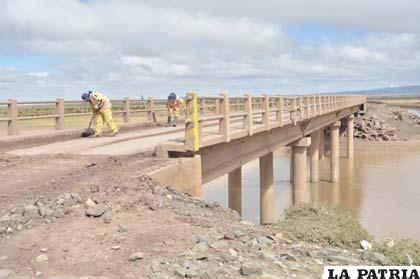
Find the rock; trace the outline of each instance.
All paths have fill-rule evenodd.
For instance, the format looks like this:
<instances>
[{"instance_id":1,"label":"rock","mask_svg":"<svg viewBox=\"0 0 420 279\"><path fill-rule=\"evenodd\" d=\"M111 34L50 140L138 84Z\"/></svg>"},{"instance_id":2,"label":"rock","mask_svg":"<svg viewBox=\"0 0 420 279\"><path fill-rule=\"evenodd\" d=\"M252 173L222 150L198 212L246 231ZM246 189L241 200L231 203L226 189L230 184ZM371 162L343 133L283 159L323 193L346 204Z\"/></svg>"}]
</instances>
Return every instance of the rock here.
<instances>
[{"instance_id":1,"label":"rock","mask_svg":"<svg viewBox=\"0 0 420 279\"><path fill-rule=\"evenodd\" d=\"M235 230L234 232L233 230L234 235L238 238L243 237L241 236L245 236L245 233L239 230Z\"/></svg>"},{"instance_id":2,"label":"rock","mask_svg":"<svg viewBox=\"0 0 420 279\"><path fill-rule=\"evenodd\" d=\"M6 232L7 228L5 227L0 227L0 234L2 234Z\"/></svg>"},{"instance_id":3,"label":"rock","mask_svg":"<svg viewBox=\"0 0 420 279\"><path fill-rule=\"evenodd\" d=\"M135 261L140 260L144 258L144 254L140 252L139 252L132 254L129 258L128 260L131 261Z\"/></svg>"},{"instance_id":4,"label":"rock","mask_svg":"<svg viewBox=\"0 0 420 279\"><path fill-rule=\"evenodd\" d=\"M239 224L250 226L254 226L255 224L250 221L243 220L239 222L241 223Z\"/></svg>"},{"instance_id":5,"label":"rock","mask_svg":"<svg viewBox=\"0 0 420 279\"><path fill-rule=\"evenodd\" d=\"M88 199L85 203L86 207L88 208L92 208L96 206L96 204L92 199Z\"/></svg>"},{"instance_id":6,"label":"rock","mask_svg":"<svg viewBox=\"0 0 420 279\"><path fill-rule=\"evenodd\" d=\"M63 209L59 208L60 209L55 210L53 214L53 216L57 218L61 218L65 216L65 213Z\"/></svg>"},{"instance_id":7,"label":"rock","mask_svg":"<svg viewBox=\"0 0 420 279\"><path fill-rule=\"evenodd\" d=\"M5 269L0 269L0 279L12 278L10 276L14 274L13 271Z\"/></svg>"},{"instance_id":8,"label":"rock","mask_svg":"<svg viewBox=\"0 0 420 279\"><path fill-rule=\"evenodd\" d=\"M39 206L39 211L38 209L39 214L43 217L48 217L52 215L53 215L54 211L51 209L44 206Z\"/></svg>"},{"instance_id":9,"label":"rock","mask_svg":"<svg viewBox=\"0 0 420 279\"><path fill-rule=\"evenodd\" d=\"M245 276L256 275L262 275L263 273L261 268L257 266L255 266L248 264L242 264L239 271L241 275Z\"/></svg>"},{"instance_id":10,"label":"rock","mask_svg":"<svg viewBox=\"0 0 420 279\"><path fill-rule=\"evenodd\" d=\"M6 233L10 233L8 234L13 233L13 229L10 227L9 226L6 230Z\"/></svg>"},{"instance_id":11,"label":"rock","mask_svg":"<svg viewBox=\"0 0 420 279\"><path fill-rule=\"evenodd\" d=\"M39 277L44 275L43 274L41 271L40 271L36 271L35 276Z\"/></svg>"},{"instance_id":12,"label":"rock","mask_svg":"<svg viewBox=\"0 0 420 279\"><path fill-rule=\"evenodd\" d=\"M372 249L372 245L366 240L362 240L360 243L360 247L364 250L370 250Z\"/></svg>"},{"instance_id":13,"label":"rock","mask_svg":"<svg viewBox=\"0 0 420 279\"><path fill-rule=\"evenodd\" d=\"M365 260L371 261L378 264L383 265L389 265L390 262L388 258L382 254L378 252L364 251L361 256L362 259Z\"/></svg>"},{"instance_id":14,"label":"rock","mask_svg":"<svg viewBox=\"0 0 420 279\"><path fill-rule=\"evenodd\" d=\"M111 223L112 219L112 212L109 210L107 210L103 215L103 222L106 223Z\"/></svg>"},{"instance_id":15,"label":"rock","mask_svg":"<svg viewBox=\"0 0 420 279\"><path fill-rule=\"evenodd\" d=\"M4 227L6 228L10 226L12 222L11 216L6 214L6 215L1 216L0 219L0 227Z\"/></svg>"},{"instance_id":16,"label":"rock","mask_svg":"<svg viewBox=\"0 0 420 279\"><path fill-rule=\"evenodd\" d=\"M182 216L191 216L191 213L187 211L183 210L175 210L175 213Z\"/></svg>"},{"instance_id":17,"label":"rock","mask_svg":"<svg viewBox=\"0 0 420 279\"><path fill-rule=\"evenodd\" d=\"M329 259L330 261L340 263L338 264L345 265L349 265L352 261L353 260L349 258L344 256L330 256Z\"/></svg>"},{"instance_id":18,"label":"rock","mask_svg":"<svg viewBox=\"0 0 420 279\"><path fill-rule=\"evenodd\" d=\"M206 243L208 245L210 242L207 238L201 235L196 235L196 244L202 243Z\"/></svg>"},{"instance_id":19,"label":"rock","mask_svg":"<svg viewBox=\"0 0 420 279\"><path fill-rule=\"evenodd\" d=\"M283 252L282 254L281 252L279 256L283 259L287 259L285 260L297 262L298 260L298 258L294 255L288 252Z\"/></svg>"},{"instance_id":20,"label":"rock","mask_svg":"<svg viewBox=\"0 0 420 279\"><path fill-rule=\"evenodd\" d=\"M120 225L119 223L118 232L123 233L127 232L128 230L128 229L125 225L121 224Z\"/></svg>"},{"instance_id":21,"label":"rock","mask_svg":"<svg viewBox=\"0 0 420 279\"><path fill-rule=\"evenodd\" d=\"M320 253L323 255L328 257L338 255L339 253L340 252L336 249L332 248L324 248L320 250Z\"/></svg>"},{"instance_id":22,"label":"rock","mask_svg":"<svg viewBox=\"0 0 420 279\"><path fill-rule=\"evenodd\" d=\"M40 215L38 213L38 207L34 205L28 205L24 207L23 212L23 216L27 219L35 219L39 217Z\"/></svg>"},{"instance_id":23,"label":"rock","mask_svg":"<svg viewBox=\"0 0 420 279\"><path fill-rule=\"evenodd\" d=\"M226 240L234 240L235 238L235 234L230 232L228 232L224 234L223 238Z\"/></svg>"},{"instance_id":24,"label":"rock","mask_svg":"<svg viewBox=\"0 0 420 279\"><path fill-rule=\"evenodd\" d=\"M38 256L37 255L36 262L43 263L48 262L48 256L46 254L42 254Z\"/></svg>"},{"instance_id":25,"label":"rock","mask_svg":"<svg viewBox=\"0 0 420 279\"><path fill-rule=\"evenodd\" d=\"M114 250L119 250L120 249L120 245L115 245L117 246L112 246L111 249Z\"/></svg>"},{"instance_id":26,"label":"rock","mask_svg":"<svg viewBox=\"0 0 420 279\"><path fill-rule=\"evenodd\" d=\"M180 268L175 269L174 274L181 277L186 277L186 275L187 269L183 267L178 267Z\"/></svg>"},{"instance_id":27,"label":"rock","mask_svg":"<svg viewBox=\"0 0 420 279\"><path fill-rule=\"evenodd\" d=\"M40 249L40 252L44 253L48 252L48 248L46 247L44 247Z\"/></svg>"},{"instance_id":28,"label":"rock","mask_svg":"<svg viewBox=\"0 0 420 279\"><path fill-rule=\"evenodd\" d=\"M101 216L107 211L108 207L106 204L97 204L96 206L92 208L88 208L86 211L86 216L91 217L99 217Z\"/></svg>"}]
</instances>

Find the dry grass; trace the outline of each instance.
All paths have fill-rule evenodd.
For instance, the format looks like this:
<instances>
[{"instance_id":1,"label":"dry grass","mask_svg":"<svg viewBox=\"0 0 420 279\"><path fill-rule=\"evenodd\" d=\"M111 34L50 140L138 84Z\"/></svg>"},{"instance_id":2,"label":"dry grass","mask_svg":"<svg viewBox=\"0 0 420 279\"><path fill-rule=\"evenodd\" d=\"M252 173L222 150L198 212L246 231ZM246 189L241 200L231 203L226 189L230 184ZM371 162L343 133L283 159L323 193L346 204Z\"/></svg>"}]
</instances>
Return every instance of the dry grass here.
<instances>
[{"instance_id":1,"label":"dry grass","mask_svg":"<svg viewBox=\"0 0 420 279\"><path fill-rule=\"evenodd\" d=\"M373 238L361 225L358 221L348 210L336 205L323 205L319 207L313 207L309 205L303 204L286 210L278 226L282 232L303 241L321 244L325 244L345 248L358 248L361 240L365 239L369 240Z\"/></svg>"}]
</instances>

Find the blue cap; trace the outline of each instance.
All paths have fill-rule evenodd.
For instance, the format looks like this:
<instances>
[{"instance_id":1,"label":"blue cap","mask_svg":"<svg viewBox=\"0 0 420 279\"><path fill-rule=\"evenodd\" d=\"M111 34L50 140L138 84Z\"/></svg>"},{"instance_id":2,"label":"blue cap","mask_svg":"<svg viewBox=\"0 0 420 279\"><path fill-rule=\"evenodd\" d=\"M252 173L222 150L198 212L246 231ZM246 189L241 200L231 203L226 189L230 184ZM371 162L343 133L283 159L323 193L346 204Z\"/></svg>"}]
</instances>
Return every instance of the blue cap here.
<instances>
[{"instance_id":1,"label":"blue cap","mask_svg":"<svg viewBox=\"0 0 420 279\"><path fill-rule=\"evenodd\" d=\"M173 93L170 93L167 99L170 100L176 100L177 97L175 93L171 92Z\"/></svg>"},{"instance_id":2,"label":"blue cap","mask_svg":"<svg viewBox=\"0 0 420 279\"><path fill-rule=\"evenodd\" d=\"M88 102L89 101L89 97L92 92L93 91L89 91L85 93L83 93L81 97L84 102Z\"/></svg>"}]
</instances>

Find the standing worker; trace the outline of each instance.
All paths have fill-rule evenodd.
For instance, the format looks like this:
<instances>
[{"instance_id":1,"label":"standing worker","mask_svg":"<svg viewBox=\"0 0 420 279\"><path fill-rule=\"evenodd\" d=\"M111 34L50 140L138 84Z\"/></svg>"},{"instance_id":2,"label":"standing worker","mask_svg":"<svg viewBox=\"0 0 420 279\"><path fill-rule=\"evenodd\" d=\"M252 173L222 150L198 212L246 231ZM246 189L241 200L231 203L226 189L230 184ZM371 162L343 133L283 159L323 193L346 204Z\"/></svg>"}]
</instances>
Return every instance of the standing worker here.
<instances>
[{"instance_id":1,"label":"standing worker","mask_svg":"<svg viewBox=\"0 0 420 279\"><path fill-rule=\"evenodd\" d=\"M85 102L89 102L91 112L93 113L92 117L96 117L96 126L95 137L102 137L102 130L105 122L111 131L111 136L118 135L119 131L112 116L112 105L109 98L98 92L87 91L89 92L83 94L81 98Z\"/></svg>"},{"instance_id":2,"label":"standing worker","mask_svg":"<svg viewBox=\"0 0 420 279\"><path fill-rule=\"evenodd\" d=\"M179 114L180 109L184 106L184 101L180 98L174 93L170 93L167 99L167 103L166 104L168 111L168 115L167 124L170 125L172 121L172 116L174 120L173 125L175 128Z\"/></svg>"}]
</instances>

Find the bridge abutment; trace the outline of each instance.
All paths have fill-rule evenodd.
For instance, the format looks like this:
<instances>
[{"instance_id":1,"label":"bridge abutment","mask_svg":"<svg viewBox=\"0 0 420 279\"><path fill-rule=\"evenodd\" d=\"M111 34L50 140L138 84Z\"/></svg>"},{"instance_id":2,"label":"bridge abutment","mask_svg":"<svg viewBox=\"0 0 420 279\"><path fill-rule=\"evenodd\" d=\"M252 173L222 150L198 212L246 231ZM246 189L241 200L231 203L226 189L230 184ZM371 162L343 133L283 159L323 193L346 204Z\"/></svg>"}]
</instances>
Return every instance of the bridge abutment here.
<instances>
[{"instance_id":1,"label":"bridge abutment","mask_svg":"<svg viewBox=\"0 0 420 279\"><path fill-rule=\"evenodd\" d=\"M274 200L273 177L273 153L272 151L267 154L262 156L259 158L260 178L260 222L263 226L263 224L270 224L274 222Z\"/></svg>"}]
</instances>

